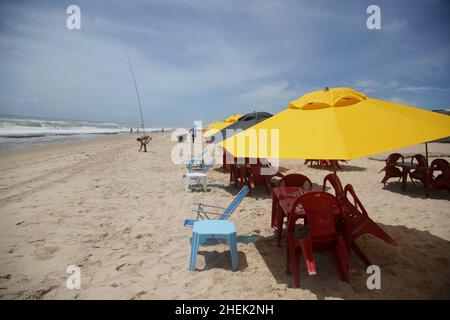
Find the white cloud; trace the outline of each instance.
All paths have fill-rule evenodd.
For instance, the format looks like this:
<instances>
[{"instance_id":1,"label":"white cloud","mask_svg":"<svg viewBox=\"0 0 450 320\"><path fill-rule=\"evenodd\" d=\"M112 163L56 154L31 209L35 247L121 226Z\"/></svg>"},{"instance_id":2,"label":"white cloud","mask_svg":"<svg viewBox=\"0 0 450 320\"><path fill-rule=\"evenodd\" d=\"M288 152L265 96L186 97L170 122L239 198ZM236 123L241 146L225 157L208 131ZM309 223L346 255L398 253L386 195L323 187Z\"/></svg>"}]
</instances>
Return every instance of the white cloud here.
<instances>
[{"instance_id":1,"label":"white cloud","mask_svg":"<svg viewBox=\"0 0 450 320\"><path fill-rule=\"evenodd\" d=\"M392 79L385 81L369 79L359 79L354 82L353 88L357 89L361 89L361 91L368 92L366 93L373 92L395 89L399 84L398 80Z\"/></svg>"},{"instance_id":2,"label":"white cloud","mask_svg":"<svg viewBox=\"0 0 450 320\"><path fill-rule=\"evenodd\" d=\"M417 103L413 101L411 101L407 99L401 98L403 97L394 96L387 100L390 101L401 104L412 106L417 106Z\"/></svg>"},{"instance_id":3,"label":"white cloud","mask_svg":"<svg viewBox=\"0 0 450 320\"><path fill-rule=\"evenodd\" d=\"M450 88L446 88L427 86L407 86L399 88L398 87L398 91L415 92L415 93L420 92L429 91L448 92L450 91Z\"/></svg>"},{"instance_id":4,"label":"white cloud","mask_svg":"<svg viewBox=\"0 0 450 320\"><path fill-rule=\"evenodd\" d=\"M277 112L287 107L289 102L298 98L308 92L314 90L314 88L306 87L294 90L289 85L288 81L282 81L282 82L262 84L233 97L234 104L249 108L249 110L275 112Z\"/></svg>"}]
</instances>

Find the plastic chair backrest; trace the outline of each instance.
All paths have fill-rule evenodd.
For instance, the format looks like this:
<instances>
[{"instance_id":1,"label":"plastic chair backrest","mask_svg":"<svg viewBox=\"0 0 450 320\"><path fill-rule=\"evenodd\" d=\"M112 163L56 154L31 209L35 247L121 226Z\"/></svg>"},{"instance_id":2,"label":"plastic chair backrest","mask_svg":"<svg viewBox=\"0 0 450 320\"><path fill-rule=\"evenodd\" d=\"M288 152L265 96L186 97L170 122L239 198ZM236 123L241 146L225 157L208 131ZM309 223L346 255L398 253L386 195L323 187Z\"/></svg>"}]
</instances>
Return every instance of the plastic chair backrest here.
<instances>
[{"instance_id":1,"label":"plastic chair backrest","mask_svg":"<svg viewBox=\"0 0 450 320\"><path fill-rule=\"evenodd\" d=\"M431 162L431 170L434 174L435 171L440 171L442 172L442 176L449 180L450 176L450 165L448 161L444 159L436 159Z\"/></svg>"},{"instance_id":2,"label":"plastic chair backrest","mask_svg":"<svg viewBox=\"0 0 450 320\"><path fill-rule=\"evenodd\" d=\"M200 154L194 155L195 154L190 154L187 160L187 161L191 162L195 162L197 160L203 160L204 156L209 150L209 148L204 148Z\"/></svg>"},{"instance_id":3,"label":"plastic chair backrest","mask_svg":"<svg viewBox=\"0 0 450 320\"><path fill-rule=\"evenodd\" d=\"M225 220L229 218L229 217L235 210L245 197L249 191L249 190L248 186L244 186L240 191L235 198L231 203L226 209L221 216L219 216L218 220Z\"/></svg>"},{"instance_id":4,"label":"plastic chair backrest","mask_svg":"<svg viewBox=\"0 0 450 320\"><path fill-rule=\"evenodd\" d=\"M415 161L413 160L416 160L419 168L427 167L428 164L427 161L426 157L421 154L417 154L413 156L411 160L411 164L413 165Z\"/></svg>"},{"instance_id":5,"label":"plastic chair backrest","mask_svg":"<svg viewBox=\"0 0 450 320\"><path fill-rule=\"evenodd\" d=\"M431 166L433 170L438 170L443 171L449 168L450 168L450 165L448 161L444 159L435 159L431 162Z\"/></svg>"},{"instance_id":6,"label":"plastic chair backrest","mask_svg":"<svg viewBox=\"0 0 450 320\"><path fill-rule=\"evenodd\" d=\"M350 218L354 219L362 217L366 217L369 215L368 214L361 202L357 196L352 185L351 184L347 184L344 190L346 203L345 201L346 213L350 215ZM353 200L353 201L350 200L349 195L350 194Z\"/></svg>"},{"instance_id":7,"label":"plastic chair backrest","mask_svg":"<svg viewBox=\"0 0 450 320\"><path fill-rule=\"evenodd\" d=\"M388 164L395 165L399 160L400 158L402 164L404 163L404 159L403 155L402 155L398 153L392 153L394 154L390 154L386 160L386 164Z\"/></svg>"},{"instance_id":8,"label":"plastic chair backrest","mask_svg":"<svg viewBox=\"0 0 450 320\"><path fill-rule=\"evenodd\" d=\"M305 193L297 199L292 209L291 215L295 215L298 206L301 206L305 212L308 223L309 234L313 240L323 241L336 239L337 235L336 226L336 215L342 215L342 210L336 197L329 193L320 191L319 191ZM295 224L295 219L289 219L288 232L294 232Z\"/></svg>"},{"instance_id":9,"label":"plastic chair backrest","mask_svg":"<svg viewBox=\"0 0 450 320\"><path fill-rule=\"evenodd\" d=\"M215 159L213 158L210 162L209 164L203 166L202 170L200 171L203 173L207 173L208 170L213 167L215 163Z\"/></svg>"},{"instance_id":10,"label":"plastic chair backrest","mask_svg":"<svg viewBox=\"0 0 450 320\"><path fill-rule=\"evenodd\" d=\"M278 186L287 187L304 187L306 183L310 186L306 187L310 190L312 189L312 183L310 179L306 176L301 174L290 174L285 176L279 181L279 182Z\"/></svg>"},{"instance_id":11,"label":"plastic chair backrest","mask_svg":"<svg viewBox=\"0 0 450 320\"><path fill-rule=\"evenodd\" d=\"M333 173L331 173L324 177L322 190L325 191L326 187L326 182L329 181L333 188L335 192L335 196L339 198L344 196L344 190L341 182L337 175Z\"/></svg>"}]
</instances>

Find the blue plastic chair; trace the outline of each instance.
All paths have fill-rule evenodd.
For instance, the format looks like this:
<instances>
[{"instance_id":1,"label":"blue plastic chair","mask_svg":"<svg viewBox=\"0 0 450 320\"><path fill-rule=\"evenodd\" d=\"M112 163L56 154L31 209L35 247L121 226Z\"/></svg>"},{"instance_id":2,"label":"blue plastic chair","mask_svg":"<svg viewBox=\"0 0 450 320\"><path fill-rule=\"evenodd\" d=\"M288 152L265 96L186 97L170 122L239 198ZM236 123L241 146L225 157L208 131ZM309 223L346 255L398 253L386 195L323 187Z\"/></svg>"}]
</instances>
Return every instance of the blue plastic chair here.
<instances>
[{"instance_id":1,"label":"blue plastic chair","mask_svg":"<svg viewBox=\"0 0 450 320\"><path fill-rule=\"evenodd\" d=\"M229 243L232 263L232 272L236 271L238 267L237 234L235 225L232 221L216 220L205 220L201 221L196 221L194 224L192 233L191 250L189 266L189 271L195 271L199 245L203 244L210 239L218 239L223 240Z\"/></svg>"},{"instance_id":2,"label":"blue plastic chair","mask_svg":"<svg viewBox=\"0 0 450 320\"><path fill-rule=\"evenodd\" d=\"M196 221L198 221L201 219L206 220L210 220L209 215L214 215L219 217L214 220L227 220L231 214L232 214L242 201L245 197L248 194L249 190L248 186L244 186L240 191L235 198L231 203L226 209L224 208L199 203L195 204L198 205L198 209L194 209L193 211L197 212L197 220L188 219L184 220L184 227L192 227ZM225 209L222 214L215 212L206 211L206 209L210 210L210 208L217 209Z\"/></svg>"},{"instance_id":3,"label":"blue plastic chair","mask_svg":"<svg viewBox=\"0 0 450 320\"><path fill-rule=\"evenodd\" d=\"M205 165L204 160L204 156L205 154L208 150L208 148L204 148L206 149L203 149L202 153L198 155L191 155L187 160L186 158L185 163L189 172L193 170L197 167L199 168L203 168Z\"/></svg>"},{"instance_id":4,"label":"blue plastic chair","mask_svg":"<svg viewBox=\"0 0 450 320\"><path fill-rule=\"evenodd\" d=\"M207 165L202 165L199 169L201 170L195 170L191 168L188 173L184 174L182 178L187 180L186 183L186 191L187 191L193 187L200 187L204 190L207 186L206 180L207 174L210 168L214 167L215 162L213 158L210 163Z\"/></svg>"}]
</instances>

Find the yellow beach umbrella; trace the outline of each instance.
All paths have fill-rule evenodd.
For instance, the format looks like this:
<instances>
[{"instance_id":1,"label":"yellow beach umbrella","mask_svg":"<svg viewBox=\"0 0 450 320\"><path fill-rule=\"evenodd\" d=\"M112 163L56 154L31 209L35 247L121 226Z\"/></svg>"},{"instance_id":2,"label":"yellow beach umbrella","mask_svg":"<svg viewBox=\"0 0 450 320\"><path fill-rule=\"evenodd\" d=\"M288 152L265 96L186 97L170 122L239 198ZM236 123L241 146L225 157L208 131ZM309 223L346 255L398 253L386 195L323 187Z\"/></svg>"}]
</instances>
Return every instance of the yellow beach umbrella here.
<instances>
[{"instance_id":1,"label":"yellow beach umbrella","mask_svg":"<svg viewBox=\"0 0 450 320\"><path fill-rule=\"evenodd\" d=\"M287 158L347 160L396 149L450 136L450 117L445 115L396 103L370 98L350 88L335 88L311 92L290 103L287 109L264 121L222 142L221 145L236 157L263 158Z\"/></svg>"},{"instance_id":2,"label":"yellow beach umbrella","mask_svg":"<svg viewBox=\"0 0 450 320\"><path fill-rule=\"evenodd\" d=\"M203 136L206 138L211 136L239 120L243 115L241 114L234 114L229 117L223 121L216 121L209 124L208 123L207 129L204 133Z\"/></svg>"}]
</instances>

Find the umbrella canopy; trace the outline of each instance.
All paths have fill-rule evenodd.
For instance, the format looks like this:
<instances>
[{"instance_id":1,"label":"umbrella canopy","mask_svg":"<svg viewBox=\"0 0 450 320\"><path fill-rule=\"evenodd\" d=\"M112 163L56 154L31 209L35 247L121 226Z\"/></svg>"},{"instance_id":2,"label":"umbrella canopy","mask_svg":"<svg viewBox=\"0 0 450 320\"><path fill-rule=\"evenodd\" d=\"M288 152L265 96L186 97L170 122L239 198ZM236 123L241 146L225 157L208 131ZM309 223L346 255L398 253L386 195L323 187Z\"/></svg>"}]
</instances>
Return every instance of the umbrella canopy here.
<instances>
[{"instance_id":1,"label":"umbrella canopy","mask_svg":"<svg viewBox=\"0 0 450 320\"><path fill-rule=\"evenodd\" d=\"M216 121L209 124L208 123L207 129L204 133L203 136L207 138L208 137L227 127L231 124L239 120L243 115L241 114L234 114L222 121Z\"/></svg>"},{"instance_id":2,"label":"umbrella canopy","mask_svg":"<svg viewBox=\"0 0 450 320\"><path fill-rule=\"evenodd\" d=\"M222 142L222 146L235 157L265 158L299 158L347 160L396 149L445 137L450 136L450 117L421 109L386 101L370 98L350 88L335 88L312 92L290 103L287 109L245 131L238 134ZM273 129L279 129L277 134Z\"/></svg>"},{"instance_id":3,"label":"umbrella canopy","mask_svg":"<svg viewBox=\"0 0 450 320\"><path fill-rule=\"evenodd\" d=\"M220 130L210 136L211 141L217 143L221 142L224 138L229 137L236 133L240 132L249 128L273 116L272 114L265 112L253 112L243 115L239 120Z\"/></svg>"}]
</instances>

